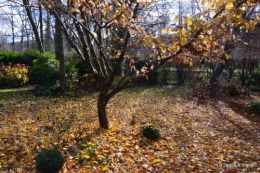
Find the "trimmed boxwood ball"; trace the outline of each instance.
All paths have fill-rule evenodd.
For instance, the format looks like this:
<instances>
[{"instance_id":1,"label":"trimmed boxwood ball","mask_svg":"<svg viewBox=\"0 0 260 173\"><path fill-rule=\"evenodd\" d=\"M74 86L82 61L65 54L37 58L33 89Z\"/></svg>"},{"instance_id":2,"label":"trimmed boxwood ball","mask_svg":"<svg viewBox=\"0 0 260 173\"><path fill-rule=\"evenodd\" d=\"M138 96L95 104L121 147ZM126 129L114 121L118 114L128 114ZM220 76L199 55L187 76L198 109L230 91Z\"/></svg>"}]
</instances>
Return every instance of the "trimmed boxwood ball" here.
<instances>
[{"instance_id":1,"label":"trimmed boxwood ball","mask_svg":"<svg viewBox=\"0 0 260 173\"><path fill-rule=\"evenodd\" d=\"M58 173L61 169L64 163L64 159L60 151L53 149L55 150L44 150L38 153L36 157L36 169L41 173Z\"/></svg>"},{"instance_id":2,"label":"trimmed boxwood ball","mask_svg":"<svg viewBox=\"0 0 260 173\"><path fill-rule=\"evenodd\" d=\"M159 139L161 136L160 130L153 125L149 124L150 125L145 125L141 127L141 132L143 135L145 137L149 139L154 140Z\"/></svg>"}]
</instances>

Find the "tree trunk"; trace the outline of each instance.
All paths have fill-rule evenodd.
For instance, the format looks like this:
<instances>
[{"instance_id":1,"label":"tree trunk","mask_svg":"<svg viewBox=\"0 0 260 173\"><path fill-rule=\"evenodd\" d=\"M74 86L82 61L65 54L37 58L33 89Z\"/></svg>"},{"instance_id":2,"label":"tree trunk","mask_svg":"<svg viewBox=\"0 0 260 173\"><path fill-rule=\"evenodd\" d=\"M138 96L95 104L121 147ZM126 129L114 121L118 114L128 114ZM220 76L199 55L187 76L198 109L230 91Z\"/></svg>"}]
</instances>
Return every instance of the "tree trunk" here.
<instances>
[{"instance_id":1,"label":"tree trunk","mask_svg":"<svg viewBox=\"0 0 260 173\"><path fill-rule=\"evenodd\" d=\"M15 37L14 26L14 22L13 15L11 16L11 20L12 34L12 51L15 51Z\"/></svg>"},{"instance_id":2,"label":"tree trunk","mask_svg":"<svg viewBox=\"0 0 260 173\"><path fill-rule=\"evenodd\" d=\"M219 64L219 65L213 73L212 77L211 75L210 83L212 84L216 83L218 78L219 78L223 71L225 66L225 64L221 63L223 64Z\"/></svg>"},{"instance_id":3,"label":"tree trunk","mask_svg":"<svg viewBox=\"0 0 260 173\"><path fill-rule=\"evenodd\" d=\"M43 36L43 13L42 15L43 11L42 13L42 7L40 3L39 4L39 19L40 33L40 38L42 46L43 52L45 49L45 48Z\"/></svg>"},{"instance_id":4,"label":"tree trunk","mask_svg":"<svg viewBox=\"0 0 260 173\"><path fill-rule=\"evenodd\" d=\"M24 51L23 50L24 36L24 27L22 26L21 36L20 47L20 51Z\"/></svg>"},{"instance_id":5,"label":"tree trunk","mask_svg":"<svg viewBox=\"0 0 260 173\"><path fill-rule=\"evenodd\" d=\"M39 51L42 53L44 52L44 50L41 38L40 39L40 35L37 29L37 27L33 19L33 18L29 5L29 1L27 0L23 0L23 4L25 7L25 9L27 13L27 15L33 30L33 32L35 36Z\"/></svg>"},{"instance_id":6,"label":"tree trunk","mask_svg":"<svg viewBox=\"0 0 260 173\"><path fill-rule=\"evenodd\" d=\"M55 19L55 38L54 36L55 42L55 55L56 57L59 61L59 75L60 87L63 93L66 93L66 81L65 64L64 50L63 43L63 30L61 21L57 18L62 16L58 10L58 13ZM59 4L62 2L59 0L55 3Z\"/></svg>"},{"instance_id":7,"label":"tree trunk","mask_svg":"<svg viewBox=\"0 0 260 173\"><path fill-rule=\"evenodd\" d=\"M213 71L213 75L211 77L210 81L211 85L215 85L215 84L222 73L225 67L225 65L227 61L227 59L225 55L222 55L221 59L225 62L224 63L220 63L217 68ZM231 41L229 40L227 41L226 41L225 45L224 50L227 55L229 55L235 46L235 43L232 39Z\"/></svg>"},{"instance_id":8,"label":"tree trunk","mask_svg":"<svg viewBox=\"0 0 260 173\"><path fill-rule=\"evenodd\" d=\"M98 115L99 123L101 128L108 129L108 121L106 111L107 101L108 103L106 96L106 94L100 93L98 99L98 106L97 104L98 111Z\"/></svg>"},{"instance_id":9,"label":"tree trunk","mask_svg":"<svg viewBox=\"0 0 260 173\"><path fill-rule=\"evenodd\" d=\"M51 34L52 34L51 31L51 20L50 15L51 14L47 13L45 24L46 25L45 29L45 33L46 35L44 40L45 42L45 50L47 51L51 51L55 50L53 48L53 44Z\"/></svg>"},{"instance_id":10,"label":"tree trunk","mask_svg":"<svg viewBox=\"0 0 260 173\"><path fill-rule=\"evenodd\" d=\"M181 64L180 66L177 66L177 74L178 80L177 84L179 85L183 85L184 83L184 68Z\"/></svg>"}]
</instances>

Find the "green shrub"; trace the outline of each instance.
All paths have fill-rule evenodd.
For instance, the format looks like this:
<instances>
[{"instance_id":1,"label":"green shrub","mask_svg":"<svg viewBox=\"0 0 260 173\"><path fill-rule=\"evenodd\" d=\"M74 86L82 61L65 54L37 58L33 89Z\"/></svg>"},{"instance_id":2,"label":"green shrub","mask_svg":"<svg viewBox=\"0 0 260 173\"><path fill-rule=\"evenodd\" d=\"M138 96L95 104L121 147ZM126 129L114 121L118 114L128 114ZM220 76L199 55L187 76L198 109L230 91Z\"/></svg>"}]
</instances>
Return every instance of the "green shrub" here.
<instances>
[{"instance_id":1,"label":"green shrub","mask_svg":"<svg viewBox=\"0 0 260 173\"><path fill-rule=\"evenodd\" d=\"M40 171L40 173L58 173L61 169L64 163L64 159L60 151L56 150L44 150L40 152L39 152L36 157L36 167L37 171Z\"/></svg>"},{"instance_id":2,"label":"green shrub","mask_svg":"<svg viewBox=\"0 0 260 173\"><path fill-rule=\"evenodd\" d=\"M149 124L147 125L145 125L141 127L141 132L143 135L145 137L149 139L154 140L159 139L161 136L160 130L153 125Z\"/></svg>"},{"instance_id":3,"label":"green shrub","mask_svg":"<svg viewBox=\"0 0 260 173\"><path fill-rule=\"evenodd\" d=\"M23 52L22 53L20 57L21 58L17 60L21 61L19 62L30 66L32 66L33 61L41 57L42 55L38 50L28 49ZM47 54L51 54L49 53L44 53Z\"/></svg>"},{"instance_id":4,"label":"green shrub","mask_svg":"<svg viewBox=\"0 0 260 173\"><path fill-rule=\"evenodd\" d=\"M48 83L44 85L40 85L36 87L35 94L39 96L58 96L62 93L61 92L59 81L55 81L57 82L55 83L48 84Z\"/></svg>"},{"instance_id":5,"label":"green shrub","mask_svg":"<svg viewBox=\"0 0 260 173\"><path fill-rule=\"evenodd\" d=\"M254 71L249 77L250 87L252 90L256 89L260 89L260 69L258 69Z\"/></svg>"},{"instance_id":6,"label":"green shrub","mask_svg":"<svg viewBox=\"0 0 260 173\"><path fill-rule=\"evenodd\" d=\"M0 62L6 65L10 64L8 63L16 64L15 60L18 54L19 53L7 51L1 51L0 54Z\"/></svg>"},{"instance_id":7,"label":"green shrub","mask_svg":"<svg viewBox=\"0 0 260 173\"><path fill-rule=\"evenodd\" d=\"M82 76L87 73L87 69L85 64L80 61L78 61L78 62L75 66L78 70L79 77L80 76Z\"/></svg>"},{"instance_id":8,"label":"green shrub","mask_svg":"<svg viewBox=\"0 0 260 173\"><path fill-rule=\"evenodd\" d=\"M86 66L81 60L79 57L79 55L74 51L69 53L68 53L65 58L66 60L66 73L69 74L74 73L74 75L76 71L77 75L82 76L87 73Z\"/></svg>"},{"instance_id":9,"label":"green shrub","mask_svg":"<svg viewBox=\"0 0 260 173\"><path fill-rule=\"evenodd\" d=\"M245 110L248 114L255 114L260 115L260 101L259 100L255 100L253 101L249 104L247 106Z\"/></svg>"},{"instance_id":10,"label":"green shrub","mask_svg":"<svg viewBox=\"0 0 260 173\"><path fill-rule=\"evenodd\" d=\"M33 60L38 59L41 55L39 51L37 50L29 49L25 51L21 53L20 53L9 51L4 51L0 52L0 61L6 65L10 64L8 63L17 64L25 64L29 66L33 66L32 65Z\"/></svg>"},{"instance_id":11,"label":"green shrub","mask_svg":"<svg viewBox=\"0 0 260 173\"><path fill-rule=\"evenodd\" d=\"M32 82L36 84L43 85L56 83L56 82L59 78L58 73L59 65L59 61L55 59L55 58L54 54L49 53L45 53L39 58L33 61L32 67L30 68L28 73L31 81Z\"/></svg>"},{"instance_id":12,"label":"green shrub","mask_svg":"<svg viewBox=\"0 0 260 173\"><path fill-rule=\"evenodd\" d=\"M65 70L67 78L67 84L66 82L67 88L67 92L69 93L73 93L75 92L75 88L79 77L79 69L76 67L80 60L76 52L70 52L70 53L66 55L65 60Z\"/></svg>"},{"instance_id":13,"label":"green shrub","mask_svg":"<svg viewBox=\"0 0 260 173\"><path fill-rule=\"evenodd\" d=\"M2 65L0 69L0 87L17 87L25 85L28 82L29 78L27 74L28 72L28 66L17 64L13 65L13 67L10 63L8 66Z\"/></svg>"},{"instance_id":14,"label":"green shrub","mask_svg":"<svg viewBox=\"0 0 260 173\"><path fill-rule=\"evenodd\" d=\"M39 95L51 95L56 94L58 89L59 89L59 61L55 59L55 58L54 54L50 53L44 53L41 57L33 61L32 67L30 68L28 73L30 79L30 83L39 85L36 89L36 94Z\"/></svg>"},{"instance_id":15,"label":"green shrub","mask_svg":"<svg viewBox=\"0 0 260 173\"><path fill-rule=\"evenodd\" d=\"M71 75L77 75L78 73L78 68L76 67L79 62L80 64L80 60L76 52L72 52L68 53L65 57L65 68L66 74Z\"/></svg>"}]
</instances>

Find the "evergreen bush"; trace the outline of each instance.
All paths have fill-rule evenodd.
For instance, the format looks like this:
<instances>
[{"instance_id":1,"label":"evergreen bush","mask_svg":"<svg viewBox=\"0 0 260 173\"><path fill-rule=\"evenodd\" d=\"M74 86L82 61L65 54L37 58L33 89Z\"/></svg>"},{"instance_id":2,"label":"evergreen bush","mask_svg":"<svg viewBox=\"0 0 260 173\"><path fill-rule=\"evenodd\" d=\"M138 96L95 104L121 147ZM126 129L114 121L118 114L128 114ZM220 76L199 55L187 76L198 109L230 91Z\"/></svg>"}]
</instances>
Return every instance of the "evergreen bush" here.
<instances>
[{"instance_id":1,"label":"evergreen bush","mask_svg":"<svg viewBox=\"0 0 260 173\"><path fill-rule=\"evenodd\" d=\"M9 63L14 64L16 64L16 61L15 60L18 54L18 53L10 51L0 51L0 61L2 64L3 65L8 65Z\"/></svg>"},{"instance_id":2,"label":"evergreen bush","mask_svg":"<svg viewBox=\"0 0 260 173\"><path fill-rule=\"evenodd\" d=\"M159 139L161 136L160 130L153 125L149 124L147 125L145 125L141 127L141 132L143 135L145 137L149 139L154 140Z\"/></svg>"},{"instance_id":3,"label":"evergreen bush","mask_svg":"<svg viewBox=\"0 0 260 173\"><path fill-rule=\"evenodd\" d=\"M245 110L248 114L255 114L260 115L260 101L258 100L254 100L249 104L248 104Z\"/></svg>"},{"instance_id":4,"label":"evergreen bush","mask_svg":"<svg viewBox=\"0 0 260 173\"><path fill-rule=\"evenodd\" d=\"M39 85L36 89L36 94L39 95L56 95L58 90L59 90L59 62L52 53L44 53L41 57L33 61L32 66L29 70L28 75L29 73L30 83Z\"/></svg>"},{"instance_id":5,"label":"evergreen bush","mask_svg":"<svg viewBox=\"0 0 260 173\"><path fill-rule=\"evenodd\" d=\"M24 64L28 66L32 66L32 64L33 60L37 59L41 56L42 56L38 50L29 49L25 51L20 53L11 51L0 51L0 62L4 64L4 65L8 65L9 63L14 64Z\"/></svg>"},{"instance_id":6,"label":"evergreen bush","mask_svg":"<svg viewBox=\"0 0 260 173\"><path fill-rule=\"evenodd\" d=\"M43 85L51 84L56 83L56 82L59 78L58 73L59 65L59 61L55 59L55 58L54 54L48 53L46 53L37 59L33 61L32 66L29 70L29 72L28 72L31 82L36 84Z\"/></svg>"},{"instance_id":7,"label":"evergreen bush","mask_svg":"<svg viewBox=\"0 0 260 173\"><path fill-rule=\"evenodd\" d=\"M64 163L64 159L60 151L56 150L44 150L40 152L39 152L36 157L36 169L41 173L58 173L61 169Z\"/></svg>"},{"instance_id":8,"label":"evergreen bush","mask_svg":"<svg viewBox=\"0 0 260 173\"><path fill-rule=\"evenodd\" d=\"M250 89L255 90L259 90L260 88L260 69L255 70L249 77L250 87Z\"/></svg>"}]
</instances>

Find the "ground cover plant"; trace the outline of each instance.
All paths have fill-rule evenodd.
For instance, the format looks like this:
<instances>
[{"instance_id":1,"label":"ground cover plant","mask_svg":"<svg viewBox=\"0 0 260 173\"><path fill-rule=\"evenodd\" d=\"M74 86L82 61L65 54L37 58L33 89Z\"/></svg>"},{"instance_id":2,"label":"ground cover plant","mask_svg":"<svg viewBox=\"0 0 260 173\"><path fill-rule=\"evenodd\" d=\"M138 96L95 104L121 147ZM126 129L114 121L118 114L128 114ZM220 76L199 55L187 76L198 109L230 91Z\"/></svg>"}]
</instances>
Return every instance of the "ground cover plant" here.
<instances>
[{"instance_id":1,"label":"ground cover plant","mask_svg":"<svg viewBox=\"0 0 260 173\"><path fill-rule=\"evenodd\" d=\"M250 103L250 99L246 100L244 95L233 98L197 100L186 95L187 89L183 87L166 88L162 87L140 87L127 88L112 98L107 107L108 114L110 119L110 126L108 130L100 129L97 117L96 94L87 94L82 97L37 97L27 90L0 90L0 172L36 172L36 154L45 149L56 149L62 152L65 162L62 168L62 172L168 172L260 172L260 150L259 139L260 135L259 116L246 115L245 106ZM147 124L153 124L161 130L160 138L156 140L148 139L141 134L140 129Z\"/></svg>"}]
</instances>

